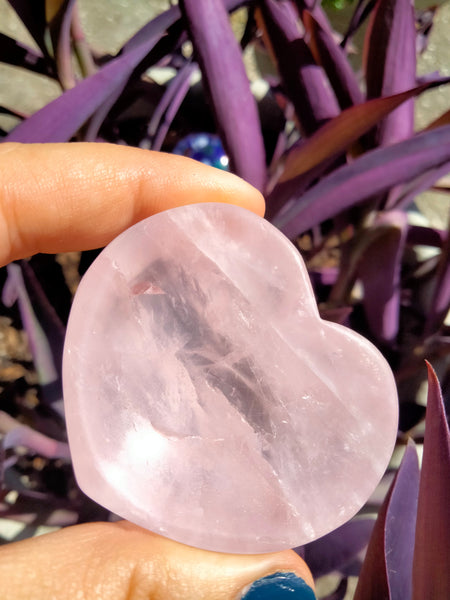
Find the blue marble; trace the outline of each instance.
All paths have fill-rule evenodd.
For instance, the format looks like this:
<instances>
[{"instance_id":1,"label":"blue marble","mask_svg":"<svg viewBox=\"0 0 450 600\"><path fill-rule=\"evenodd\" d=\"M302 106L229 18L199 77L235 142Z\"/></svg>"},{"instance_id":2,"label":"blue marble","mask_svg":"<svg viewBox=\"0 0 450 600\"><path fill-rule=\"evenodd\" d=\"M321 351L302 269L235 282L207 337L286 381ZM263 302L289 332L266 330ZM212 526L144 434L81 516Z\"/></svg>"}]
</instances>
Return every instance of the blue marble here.
<instances>
[{"instance_id":1,"label":"blue marble","mask_svg":"<svg viewBox=\"0 0 450 600\"><path fill-rule=\"evenodd\" d=\"M207 133L195 133L187 136L179 141L173 150L174 154L186 156L203 163L223 170L229 171L229 161L222 144L219 136Z\"/></svg>"}]
</instances>

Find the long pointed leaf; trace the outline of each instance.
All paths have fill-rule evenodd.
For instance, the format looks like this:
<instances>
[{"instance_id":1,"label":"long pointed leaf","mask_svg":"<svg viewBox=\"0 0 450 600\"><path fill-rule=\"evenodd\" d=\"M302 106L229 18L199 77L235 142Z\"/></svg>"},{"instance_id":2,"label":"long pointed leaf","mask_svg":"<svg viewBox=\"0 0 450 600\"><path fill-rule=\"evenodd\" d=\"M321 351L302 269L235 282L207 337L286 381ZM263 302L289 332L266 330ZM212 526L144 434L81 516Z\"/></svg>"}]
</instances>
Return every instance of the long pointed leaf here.
<instances>
[{"instance_id":1,"label":"long pointed leaf","mask_svg":"<svg viewBox=\"0 0 450 600\"><path fill-rule=\"evenodd\" d=\"M449 567L450 545L450 510L449 506L450 490L450 433L438 380L433 368L427 362L428 372L428 396L422 470L420 484L414 557L413 584L413 600L421 600L425 598L442 599L450 598L450 571Z\"/></svg>"},{"instance_id":2,"label":"long pointed leaf","mask_svg":"<svg viewBox=\"0 0 450 600\"><path fill-rule=\"evenodd\" d=\"M263 24L269 38L283 83L285 89L294 107L302 133L307 136L311 135L325 122L339 114L340 110L335 96L323 69L316 64L299 27L297 16L290 3L271 0L263 0L259 6L263 20Z\"/></svg>"},{"instance_id":3,"label":"long pointed leaf","mask_svg":"<svg viewBox=\"0 0 450 600\"><path fill-rule=\"evenodd\" d=\"M371 151L357 159L351 164L341 167L325 178L299 198L292 206L275 217L272 222L290 237L294 237L300 233L379 193L387 191L395 185L409 180L450 161L450 125L428 132L422 133L408 140L383 148Z\"/></svg>"},{"instance_id":4,"label":"long pointed leaf","mask_svg":"<svg viewBox=\"0 0 450 600\"><path fill-rule=\"evenodd\" d=\"M266 176L265 151L256 103L252 94L242 58L241 49L232 31L227 12L222 0L184 0L179 4L185 16L190 34L203 75L203 79L211 97L219 131L230 160L231 169L259 189L264 189Z\"/></svg>"},{"instance_id":5,"label":"long pointed leaf","mask_svg":"<svg viewBox=\"0 0 450 600\"><path fill-rule=\"evenodd\" d=\"M191 78L198 68L196 63L186 63L179 71L169 84L160 101L154 111L148 127L147 134L150 139L150 148L153 150L160 150L168 131L172 121L181 104L189 91Z\"/></svg>"},{"instance_id":6,"label":"long pointed leaf","mask_svg":"<svg viewBox=\"0 0 450 600\"><path fill-rule=\"evenodd\" d=\"M366 39L366 77L368 98L390 95L407 90L415 86L416 80L416 31L413 7L410 0L378 0L371 17ZM414 103L410 100L386 118L380 126L377 137L379 145L390 144L407 138L412 135L414 128Z\"/></svg>"},{"instance_id":7,"label":"long pointed leaf","mask_svg":"<svg viewBox=\"0 0 450 600\"><path fill-rule=\"evenodd\" d=\"M304 173L326 159L333 158L344 151L359 138L370 130L382 119L408 99L420 94L426 90L450 81L448 77L444 82L440 80L438 83L432 82L426 83L395 95L371 100L359 105L349 108L323 126L311 137L293 150L287 155L284 169L279 179L280 183Z\"/></svg>"},{"instance_id":8,"label":"long pointed leaf","mask_svg":"<svg viewBox=\"0 0 450 600\"><path fill-rule=\"evenodd\" d=\"M399 470L380 510L369 545L356 590L354 600L409 600L411 596L411 587L416 514L419 485L419 469L417 455L413 442L409 442L407 447Z\"/></svg>"},{"instance_id":9,"label":"long pointed leaf","mask_svg":"<svg viewBox=\"0 0 450 600\"><path fill-rule=\"evenodd\" d=\"M324 69L332 86L338 100L341 108L345 109L364 101L364 96L359 87L359 83L343 49L337 44L332 34L328 31L320 26L309 11L304 11L302 15L303 22L310 35L309 45L317 64L321 65Z\"/></svg>"},{"instance_id":10,"label":"long pointed leaf","mask_svg":"<svg viewBox=\"0 0 450 600\"><path fill-rule=\"evenodd\" d=\"M411 595L414 544L419 486L419 467L416 449L413 442L409 440L402 462L395 480L387 512L385 531L385 556L390 596L391 600L407 600Z\"/></svg>"}]
</instances>

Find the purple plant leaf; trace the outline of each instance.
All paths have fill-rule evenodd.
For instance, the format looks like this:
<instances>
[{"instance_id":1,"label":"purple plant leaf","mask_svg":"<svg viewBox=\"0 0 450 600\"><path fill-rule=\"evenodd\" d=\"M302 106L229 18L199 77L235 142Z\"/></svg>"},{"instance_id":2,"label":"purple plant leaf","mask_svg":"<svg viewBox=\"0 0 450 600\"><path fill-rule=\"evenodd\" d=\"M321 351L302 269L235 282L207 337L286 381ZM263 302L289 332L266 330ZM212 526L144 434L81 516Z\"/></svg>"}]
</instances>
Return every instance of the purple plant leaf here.
<instances>
[{"instance_id":1,"label":"purple plant leaf","mask_svg":"<svg viewBox=\"0 0 450 600\"><path fill-rule=\"evenodd\" d=\"M347 209L360 203L377 194L385 192L395 185L399 184L421 175L432 169L444 164L450 160L450 125L434 130L418 134L412 138L387 147L368 152L350 164L343 166L324 178L300 197L294 198L295 202L275 217L272 222L291 238L332 217Z\"/></svg>"},{"instance_id":2,"label":"purple plant leaf","mask_svg":"<svg viewBox=\"0 0 450 600\"><path fill-rule=\"evenodd\" d=\"M450 235L447 230L446 238L443 245L436 275L436 281L430 307L428 311L425 329L425 335L432 335L435 331L439 329L450 309Z\"/></svg>"},{"instance_id":3,"label":"purple plant leaf","mask_svg":"<svg viewBox=\"0 0 450 600\"><path fill-rule=\"evenodd\" d=\"M15 128L4 141L10 141L32 143L64 142L69 140L87 120L118 88L122 89L135 68L150 51L162 35L158 33L152 38L137 46L133 46L129 51L112 60L93 75L82 81L34 114Z\"/></svg>"},{"instance_id":4,"label":"purple plant leaf","mask_svg":"<svg viewBox=\"0 0 450 600\"><path fill-rule=\"evenodd\" d=\"M169 84L163 96L154 111L148 127L147 134L150 139L150 148L153 150L160 150L175 115L189 91L191 78L194 73L198 68L197 63L186 63L178 72Z\"/></svg>"},{"instance_id":5,"label":"purple plant leaf","mask_svg":"<svg viewBox=\"0 0 450 600\"><path fill-rule=\"evenodd\" d=\"M59 458L70 459L70 454L69 447L67 443L55 440L19 422L3 411L0 411L0 433L3 434L2 445L5 450L13 447L23 446L36 453L45 457L54 459Z\"/></svg>"},{"instance_id":6,"label":"purple plant leaf","mask_svg":"<svg viewBox=\"0 0 450 600\"><path fill-rule=\"evenodd\" d=\"M185 17L190 35L203 76L203 79L211 97L219 132L230 160L231 169L260 190L264 189L266 176L265 151L256 102L252 94L243 62L241 49L232 31L227 12L222 0L182 0L180 7Z\"/></svg>"},{"instance_id":7,"label":"purple plant leaf","mask_svg":"<svg viewBox=\"0 0 450 600\"><path fill-rule=\"evenodd\" d=\"M419 467L416 449L413 442L409 440L402 462L395 480L387 512L385 527L385 556L390 596L391 600L404 600L411 597L414 544L419 484Z\"/></svg>"},{"instance_id":8,"label":"purple plant leaf","mask_svg":"<svg viewBox=\"0 0 450 600\"><path fill-rule=\"evenodd\" d=\"M34 0L30 2L29 0L7 0L20 18L42 52L44 56L48 56L48 51L44 39L46 28L46 0Z\"/></svg>"},{"instance_id":9,"label":"purple plant leaf","mask_svg":"<svg viewBox=\"0 0 450 600\"><path fill-rule=\"evenodd\" d=\"M90 142L95 142L99 140L99 131L108 114L119 99L127 85L128 80L124 80L121 85L117 86L108 97L92 115L87 122L84 129L83 141Z\"/></svg>"},{"instance_id":10,"label":"purple plant leaf","mask_svg":"<svg viewBox=\"0 0 450 600\"><path fill-rule=\"evenodd\" d=\"M402 209L407 209L413 202L417 195L429 189L442 177L446 175L450 172L450 163L448 163L435 169L433 169L406 183L396 187L389 193L385 207L387 209L393 208Z\"/></svg>"},{"instance_id":11,"label":"purple plant leaf","mask_svg":"<svg viewBox=\"0 0 450 600\"><path fill-rule=\"evenodd\" d=\"M419 483L419 465L414 443L409 441L401 465L379 512L359 578L354 600L408 600L411 596L411 588L416 514Z\"/></svg>"},{"instance_id":12,"label":"purple plant leaf","mask_svg":"<svg viewBox=\"0 0 450 600\"><path fill-rule=\"evenodd\" d=\"M374 228L379 228L381 235L376 237L373 243L368 246L359 261L357 272L364 289L364 296L362 302L369 327L378 341L383 344L393 344L398 334L399 324L401 288L401 269L407 231L407 214L399 211L383 212L378 218Z\"/></svg>"},{"instance_id":13,"label":"purple plant leaf","mask_svg":"<svg viewBox=\"0 0 450 600\"><path fill-rule=\"evenodd\" d=\"M27 46L0 32L0 61L15 66L22 67L30 71L45 75L54 78L55 76L53 69L44 57L42 53Z\"/></svg>"},{"instance_id":14,"label":"purple plant leaf","mask_svg":"<svg viewBox=\"0 0 450 600\"><path fill-rule=\"evenodd\" d=\"M394 600L404 600L411 597L411 592L414 546L414 541L416 526L417 503L419 491L419 467L416 450L413 442L409 441L398 473L395 479L386 518L385 531L385 554L390 598Z\"/></svg>"},{"instance_id":15,"label":"purple plant leaf","mask_svg":"<svg viewBox=\"0 0 450 600\"><path fill-rule=\"evenodd\" d=\"M366 73L367 93L368 99L399 93L414 87L416 83L416 33L414 11L411 0L378 0L372 13L366 36ZM414 132L414 105L412 100L404 104L385 118L378 128L377 141L379 145L391 144L409 138Z\"/></svg>"},{"instance_id":16,"label":"purple plant leaf","mask_svg":"<svg viewBox=\"0 0 450 600\"><path fill-rule=\"evenodd\" d=\"M316 64L309 48L304 40L296 12L290 3L285 1L279 2L272 0L262 0L259 6L263 23L263 28L267 33L269 40L269 47L272 47L285 90L294 107L299 125L303 135L310 136L322 125L340 112L336 97L322 68Z\"/></svg>"},{"instance_id":17,"label":"purple plant leaf","mask_svg":"<svg viewBox=\"0 0 450 600\"><path fill-rule=\"evenodd\" d=\"M450 572L448 560L450 555L450 512L449 508L450 488L450 436L449 427L446 417L442 395L437 377L431 365L427 362L428 372L428 395L424 444L417 516L413 571L413 600L421 600L425 598L450 598Z\"/></svg>"},{"instance_id":18,"label":"purple plant leaf","mask_svg":"<svg viewBox=\"0 0 450 600\"><path fill-rule=\"evenodd\" d=\"M280 183L301 175L327 159L334 158L346 150L363 135L369 131L382 119L410 98L438 85L450 82L450 78L436 82L429 82L395 95L371 100L344 110L336 117L325 124L314 134L310 138L295 146L286 156L283 170L278 179Z\"/></svg>"},{"instance_id":19,"label":"purple plant leaf","mask_svg":"<svg viewBox=\"0 0 450 600\"><path fill-rule=\"evenodd\" d=\"M304 546L304 558L310 569L315 579L334 571L338 571L345 566L351 563L355 558L368 544L375 522L373 518L356 518L346 523L332 532Z\"/></svg>"},{"instance_id":20,"label":"purple plant leaf","mask_svg":"<svg viewBox=\"0 0 450 600\"><path fill-rule=\"evenodd\" d=\"M340 105L343 110L357 104L361 104L364 100L364 96L359 87L359 83L343 49L337 44L332 34L327 30L321 27L314 18L311 13L305 10L302 15L303 22L310 36L309 46L317 64L321 65L325 71Z\"/></svg>"},{"instance_id":21,"label":"purple plant leaf","mask_svg":"<svg viewBox=\"0 0 450 600\"><path fill-rule=\"evenodd\" d=\"M19 305L20 314L27 336L33 358L34 365L37 372L40 384L45 385L52 383L58 379L58 370L55 364L50 345L33 309L25 284L21 269L19 265L13 263L7 266L7 270L8 276L3 288L2 297L2 301L5 306L11 306L17 301Z\"/></svg>"}]
</instances>

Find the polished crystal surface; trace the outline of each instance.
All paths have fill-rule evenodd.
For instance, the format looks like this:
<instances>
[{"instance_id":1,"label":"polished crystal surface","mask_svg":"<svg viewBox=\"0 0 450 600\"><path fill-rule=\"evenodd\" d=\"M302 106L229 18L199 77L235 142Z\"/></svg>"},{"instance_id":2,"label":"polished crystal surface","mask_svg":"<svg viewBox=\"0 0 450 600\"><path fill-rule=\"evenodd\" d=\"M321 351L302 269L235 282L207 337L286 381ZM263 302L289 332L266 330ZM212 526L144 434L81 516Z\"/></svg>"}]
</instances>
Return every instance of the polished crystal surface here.
<instances>
[{"instance_id":1,"label":"polished crystal surface","mask_svg":"<svg viewBox=\"0 0 450 600\"><path fill-rule=\"evenodd\" d=\"M294 246L269 223L246 210L225 204L199 204L173 209L148 218L123 233L103 251L82 279L70 316L64 358L64 392L70 445L77 479L85 493L118 515L156 532L182 542L211 550L240 553L268 552L301 545L331 531L354 515L373 491L389 461L397 432L397 400L394 379L382 355L369 342L349 329L320 319L305 265Z\"/></svg>"}]
</instances>

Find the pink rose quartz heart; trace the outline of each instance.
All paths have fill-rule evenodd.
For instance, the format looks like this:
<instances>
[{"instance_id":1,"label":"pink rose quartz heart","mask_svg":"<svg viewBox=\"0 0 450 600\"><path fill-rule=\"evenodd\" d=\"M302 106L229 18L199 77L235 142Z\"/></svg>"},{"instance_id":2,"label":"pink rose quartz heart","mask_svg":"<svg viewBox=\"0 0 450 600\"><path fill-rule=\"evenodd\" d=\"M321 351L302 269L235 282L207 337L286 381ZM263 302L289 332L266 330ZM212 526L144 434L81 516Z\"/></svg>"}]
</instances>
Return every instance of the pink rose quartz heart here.
<instances>
[{"instance_id":1,"label":"pink rose quartz heart","mask_svg":"<svg viewBox=\"0 0 450 600\"><path fill-rule=\"evenodd\" d=\"M70 446L78 482L86 494L118 515L166 537L210 550L240 553L268 552L298 546L326 534L353 516L369 497L384 472L395 443L397 427L397 397L393 377L383 356L366 340L349 329L320 319L307 272L295 247L273 225L242 208L224 204L199 204L173 209L148 218L123 233L102 252L82 280L70 316L64 358L64 388Z\"/></svg>"}]
</instances>

